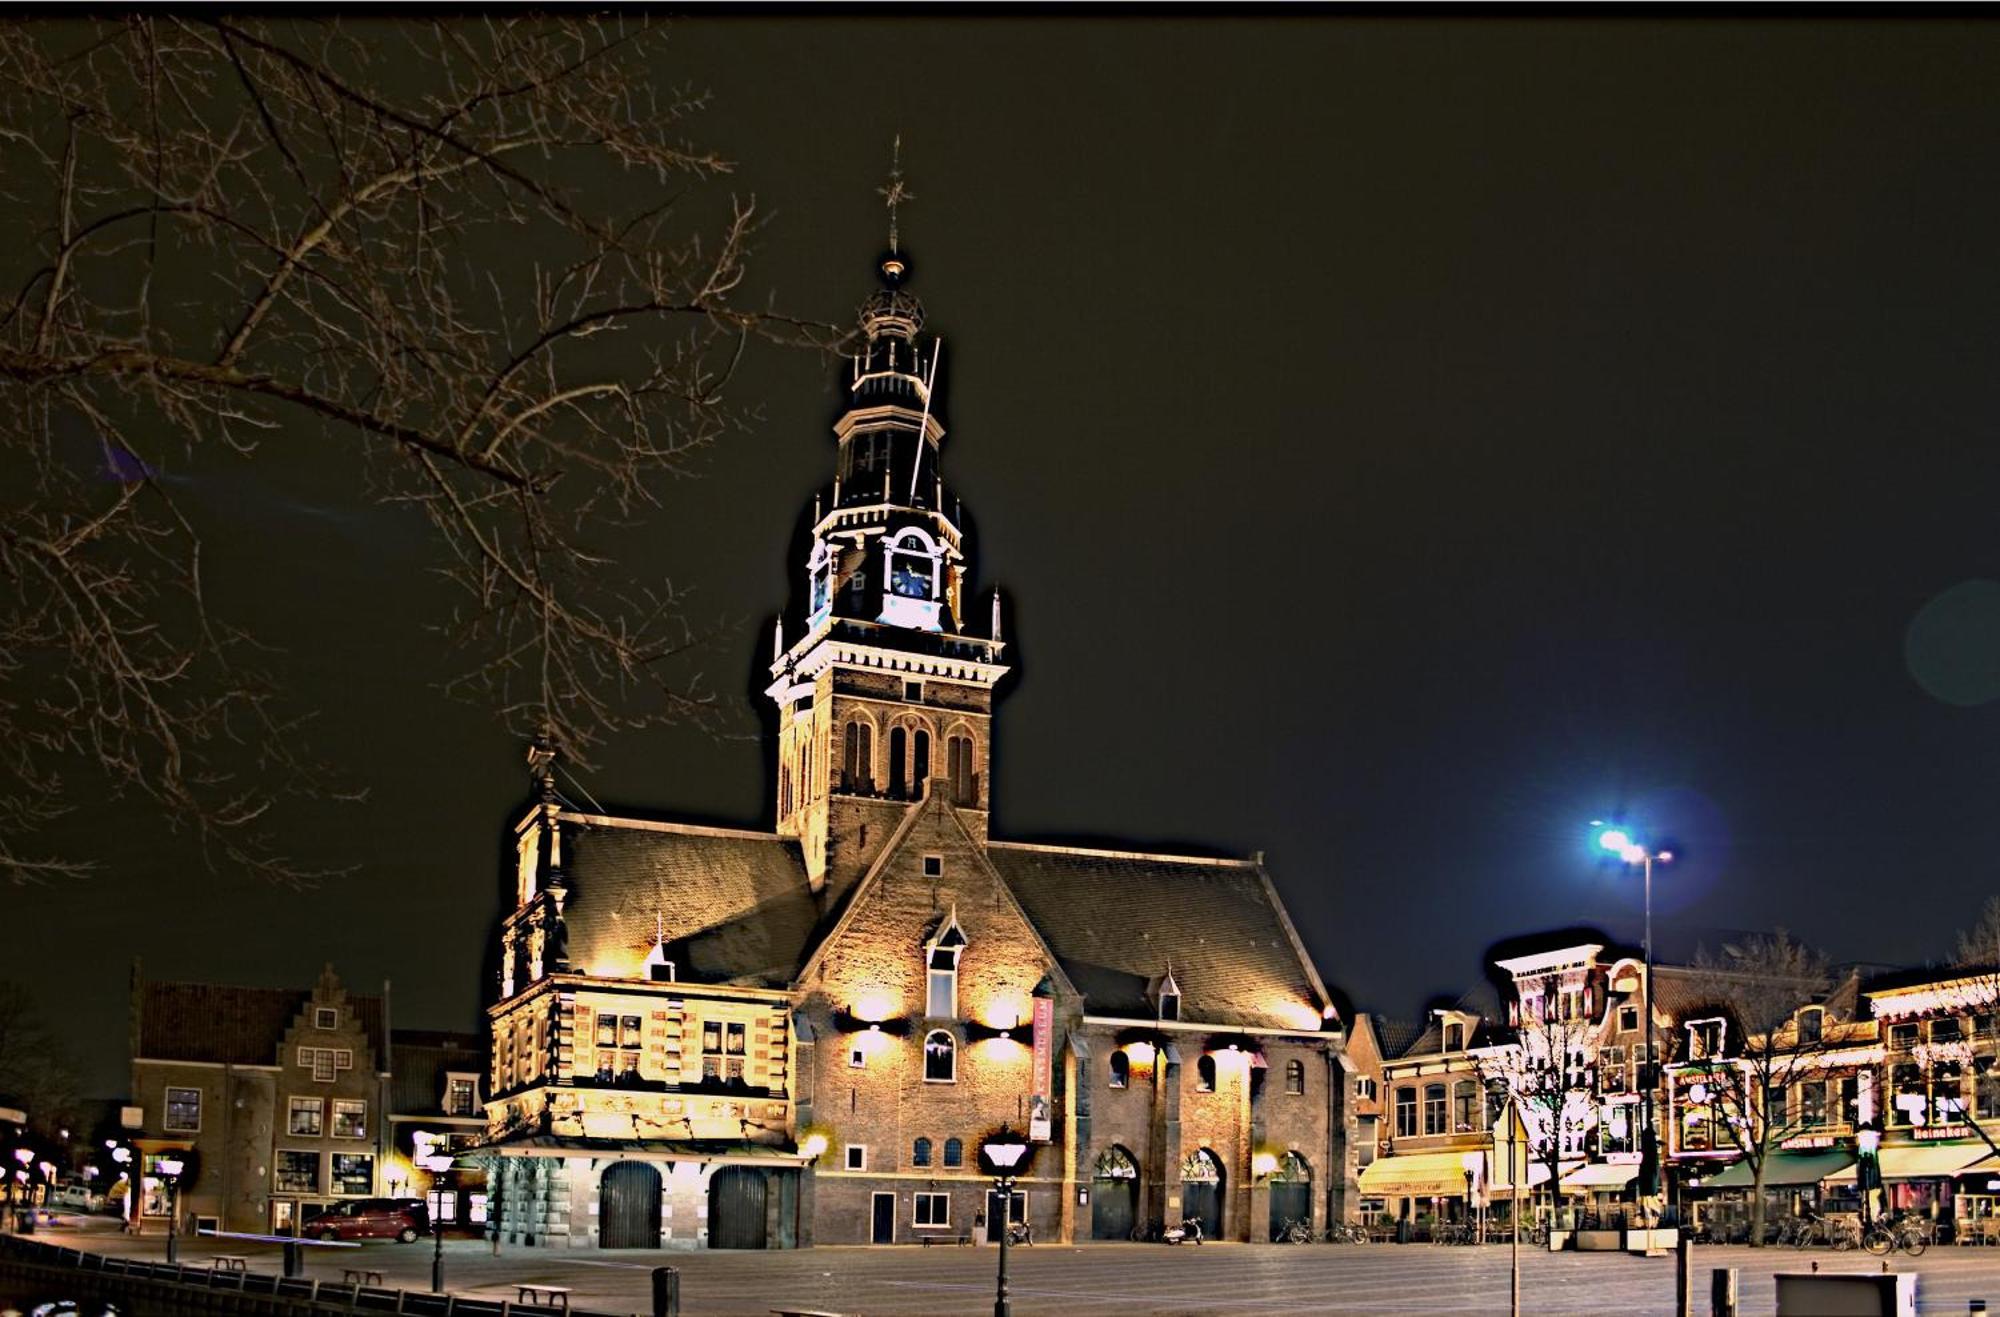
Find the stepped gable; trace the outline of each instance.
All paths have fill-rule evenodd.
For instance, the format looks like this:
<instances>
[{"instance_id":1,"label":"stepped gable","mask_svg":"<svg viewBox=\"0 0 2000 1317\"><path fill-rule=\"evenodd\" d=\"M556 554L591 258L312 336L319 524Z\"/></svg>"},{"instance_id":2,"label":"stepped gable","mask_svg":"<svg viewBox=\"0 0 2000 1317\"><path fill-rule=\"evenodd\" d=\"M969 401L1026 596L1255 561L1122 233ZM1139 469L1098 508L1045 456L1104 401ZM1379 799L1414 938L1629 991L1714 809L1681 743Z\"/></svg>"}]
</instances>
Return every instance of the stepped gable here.
<instances>
[{"instance_id":1,"label":"stepped gable","mask_svg":"<svg viewBox=\"0 0 2000 1317\"><path fill-rule=\"evenodd\" d=\"M138 1058L268 1066L278 1063L279 1046L298 1015L312 1003L312 992L295 989L275 989L201 983L148 981L141 985ZM361 1022L376 1059L385 1056L382 1003L379 997L348 995L345 1002Z\"/></svg>"},{"instance_id":2,"label":"stepped gable","mask_svg":"<svg viewBox=\"0 0 2000 1317\"><path fill-rule=\"evenodd\" d=\"M985 854L1008 883L1084 997L1091 1015L1152 1018L1157 1012L1149 991L1169 966L1181 994L1181 1018L1188 1022L1317 1030L1327 998L1260 866L1253 861L1101 851L994 841Z\"/></svg>"},{"instance_id":3,"label":"stepped gable","mask_svg":"<svg viewBox=\"0 0 2000 1317\"><path fill-rule=\"evenodd\" d=\"M808 882L798 839L772 834L566 812L562 815L565 875L570 891L564 910L571 962L584 971L633 975L660 933L682 977L692 981L787 988L808 952L819 916Z\"/></svg>"}]
</instances>

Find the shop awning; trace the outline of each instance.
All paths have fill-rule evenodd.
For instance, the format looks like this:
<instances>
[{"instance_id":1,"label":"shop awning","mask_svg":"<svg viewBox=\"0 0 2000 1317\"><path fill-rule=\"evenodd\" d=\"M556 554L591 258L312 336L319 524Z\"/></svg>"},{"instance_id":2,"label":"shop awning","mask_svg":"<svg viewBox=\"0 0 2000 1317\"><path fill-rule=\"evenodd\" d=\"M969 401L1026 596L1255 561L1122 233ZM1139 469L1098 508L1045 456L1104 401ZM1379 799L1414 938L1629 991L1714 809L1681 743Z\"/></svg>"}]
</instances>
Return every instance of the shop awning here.
<instances>
[{"instance_id":1,"label":"shop awning","mask_svg":"<svg viewBox=\"0 0 2000 1317\"><path fill-rule=\"evenodd\" d=\"M1364 1195L1421 1197L1434 1196L1464 1197L1467 1180L1463 1151L1410 1153L1378 1158L1362 1170L1357 1184Z\"/></svg>"},{"instance_id":2,"label":"shop awning","mask_svg":"<svg viewBox=\"0 0 2000 1317\"><path fill-rule=\"evenodd\" d=\"M1929 1145L1903 1146L1885 1146L1880 1149L1879 1159L1882 1176L1884 1180L1911 1179L1953 1176L1990 1156L1990 1149L1982 1142L1954 1142Z\"/></svg>"},{"instance_id":3,"label":"shop awning","mask_svg":"<svg viewBox=\"0 0 2000 1317\"><path fill-rule=\"evenodd\" d=\"M1854 1164L1854 1154L1846 1150L1824 1150L1808 1152L1773 1152L1766 1160L1764 1182L1766 1188L1796 1187L1814 1184L1835 1176ZM1747 1160L1739 1160L1713 1176L1704 1177L1702 1187L1722 1189L1747 1189L1755 1186L1753 1168Z\"/></svg>"},{"instance_id":4,"label":"shop awning","mask_svg":"<svg viewBox=\"0 0 2000 1317\"><path fill-rule=\"evenodd\" d=\"M1561 1183L1562 1189L1595 1191L1621 1189L1635 1179L1640 1169L1637 1163L1588 1163L1566 1174Z\"/></svg>"},{"instance_id":5,"label":"shop awning","mask_svg":"<svg viewBox=\"0 0 2000 1317\"><path fill-rule=\"evenodd\" d=\"M1494 1167L1487 1186L1488 1197L1512 1193L1512 1183L1506 1172L1503 1153L1500 1163L1488 1162ZM1522 1188L1531 1190L1549 1182L1551 1171L1545 1162L1537 1160L1527 1164L1526 1182Z\"/></svg>"}]
</instances>

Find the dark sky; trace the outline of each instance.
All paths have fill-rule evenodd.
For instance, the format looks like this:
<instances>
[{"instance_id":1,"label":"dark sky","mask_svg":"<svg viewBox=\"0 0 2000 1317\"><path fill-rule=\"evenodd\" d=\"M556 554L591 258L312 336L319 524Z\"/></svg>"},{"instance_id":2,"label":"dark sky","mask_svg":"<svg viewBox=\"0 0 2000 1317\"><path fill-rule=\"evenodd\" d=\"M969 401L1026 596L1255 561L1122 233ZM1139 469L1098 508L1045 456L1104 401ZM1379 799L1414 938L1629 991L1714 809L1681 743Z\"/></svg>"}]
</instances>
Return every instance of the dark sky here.
<instances>
[{"instance_id":1,"label":"dark sky","mask_svg":"<svg viewBox=\"0 0 2000 1317\"><path fill-rule=\"evenodd\" d=\"M1264 851L1326 977L1362 1004L1403 1014L1476 978L1488 942L1537 928L1588 922L1636 931L1637 880L1592 862L1585 824L1615 812L1684 847L1655 892L1667 936L1784 924L1838 956L1904 962L1939 954L1995 883L2000 603L2000 548L1993 436L2000 337L2000 29L1984 24L1285 21L821 20L705 21L681 27L660 76L710 84L716 108L692 130L742 162L733 182L773 212L755 275L790 310L841 320L869 289L889 139L900 130L914 193L903 231L945 356L946 473L973 517L977 578L1009 592L1020 671L997 720L996 831ZM116 803L90 822L108 873L4 896L16 946L36 947L98 1091L120 1088L126 962L140 951L154 975L304 985L327 959L358 985L392 978L398 1024L469 1027L479 1000L502 822L524 790L516 740L434 689L452 664L411 621L442 608L420 525L363 501L355 475L273 453L203 476L203 504L238 527L221 588L288 647L295 689L324 712L316 744L374 792L365 807L324 806L296 824L300 852L359 872L302 894L215 875ZM742 709L734 740L670 730L616 744L583 784L604 802L753 822L769 808L751 673L798 575L784 554L802 504L831 470L832 372L812 356L767 351L738 386L765 414L628 544L740 629L705 665Z\"/></svg>"}]
</instances>

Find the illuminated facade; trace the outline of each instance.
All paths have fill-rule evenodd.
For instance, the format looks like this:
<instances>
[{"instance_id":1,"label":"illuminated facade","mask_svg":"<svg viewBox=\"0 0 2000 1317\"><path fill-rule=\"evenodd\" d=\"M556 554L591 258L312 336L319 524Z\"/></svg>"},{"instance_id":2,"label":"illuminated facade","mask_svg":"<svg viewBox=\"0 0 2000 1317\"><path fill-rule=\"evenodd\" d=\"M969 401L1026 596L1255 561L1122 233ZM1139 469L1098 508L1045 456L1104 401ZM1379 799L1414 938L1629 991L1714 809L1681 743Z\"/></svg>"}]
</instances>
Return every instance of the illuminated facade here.
<instances>
[{"instance_id":1,"label":"illuminated facade","mask_svg":"<svg viewBox=\"0 0 2000 1317\"><path fill-rule=\"evenodd\" d=\"M711 828L583 811L560 796L547 755L535 755L539 797L516 821L513 907L502 923L500 999L492 1009L492 1209L507 1241L607 1247L770 1247L984 1237L1009 1216L1031 1222L1039 1238L1116 1238L1195 1214L1219 1237L1264 1238L1285 1220L1347 1211L1350 1112L1339 1021L1261 861L1025 844L989 838L993 696L1007 672L998 595L975 599L963 518L941 475L940 347L907 285L908 260L892 250L852 340L832 480L815 498L797 608L777 626L766 692L777 713L775 820L770 832ZM1011 1203L992 1201L977 1168L977 1143L1004 1123L1030 1136L1038 1150Z\"/></svg>"}]
</instances>

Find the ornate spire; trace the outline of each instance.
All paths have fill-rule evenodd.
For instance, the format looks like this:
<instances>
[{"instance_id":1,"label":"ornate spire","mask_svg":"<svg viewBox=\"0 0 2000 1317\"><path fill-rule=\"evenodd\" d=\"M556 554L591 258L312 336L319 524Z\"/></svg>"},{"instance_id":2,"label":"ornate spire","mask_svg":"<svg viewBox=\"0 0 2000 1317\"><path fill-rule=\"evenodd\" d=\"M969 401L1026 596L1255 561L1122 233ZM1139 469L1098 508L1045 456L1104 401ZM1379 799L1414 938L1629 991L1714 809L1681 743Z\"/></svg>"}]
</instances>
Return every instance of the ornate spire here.
<instances>
[{"instance_id":1,"label":"ornate spire","mask_svg":"<svg viewBox=\"0 0 2000 1317\"><path fill-rule=\"evenodd\" d=\"M915 200L915 194L906 187L900 165L900 134L896 134L892 149L892 163L888 183L876 191L884 197L889 219L889 253L892 258L899 254L898 209L901 203Z\"/></svg>"}]
</instances>

